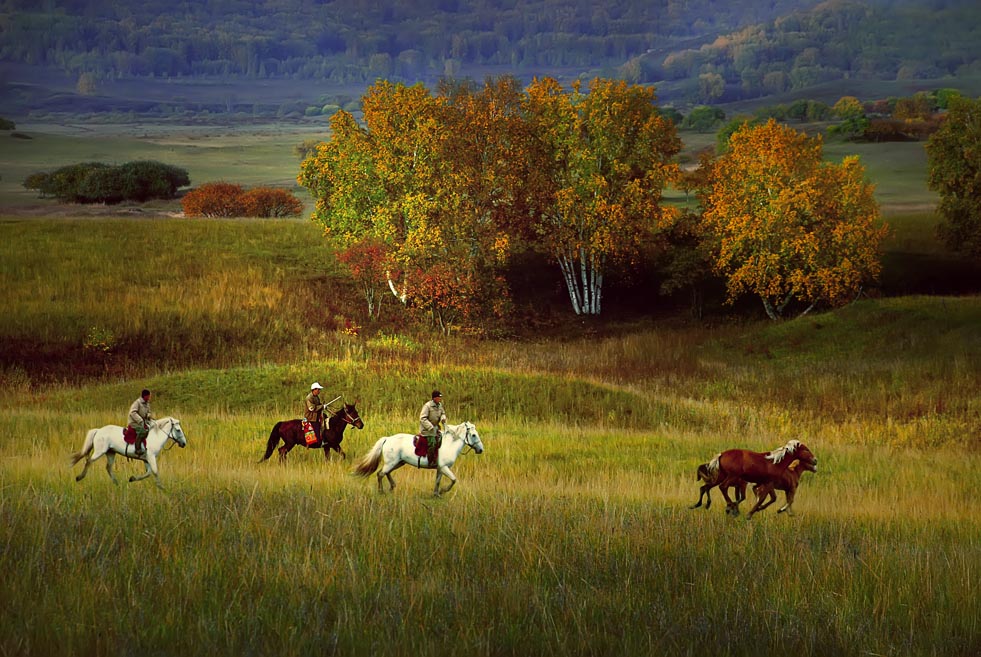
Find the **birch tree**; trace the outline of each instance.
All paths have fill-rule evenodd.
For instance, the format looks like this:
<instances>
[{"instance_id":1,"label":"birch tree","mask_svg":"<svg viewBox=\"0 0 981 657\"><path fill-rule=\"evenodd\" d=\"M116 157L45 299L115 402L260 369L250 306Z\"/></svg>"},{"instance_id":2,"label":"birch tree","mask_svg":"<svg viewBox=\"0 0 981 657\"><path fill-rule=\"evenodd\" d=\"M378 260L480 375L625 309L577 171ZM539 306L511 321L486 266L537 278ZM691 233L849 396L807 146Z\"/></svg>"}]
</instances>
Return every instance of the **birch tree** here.
<instances>
[{"instance_id":1,"label":"birch tree","mask_svg":"<svg viewBox=\"0 0 981 657\"><path fill-rule=\"evenodd\" d=\"M600 315L604 275L614 263L629 263L639 255L639 246L672 223L679 213L661 205L663 187L678 173L671 160L681 147L673 123L658 115L653 89L610 80L594 79L585 93L577 81L568 93L552 78L535 79L527 90L526 114L545 154L543 194L535 225L542 244L560 268L575 314Z\"/></svg>"}]
</instances>

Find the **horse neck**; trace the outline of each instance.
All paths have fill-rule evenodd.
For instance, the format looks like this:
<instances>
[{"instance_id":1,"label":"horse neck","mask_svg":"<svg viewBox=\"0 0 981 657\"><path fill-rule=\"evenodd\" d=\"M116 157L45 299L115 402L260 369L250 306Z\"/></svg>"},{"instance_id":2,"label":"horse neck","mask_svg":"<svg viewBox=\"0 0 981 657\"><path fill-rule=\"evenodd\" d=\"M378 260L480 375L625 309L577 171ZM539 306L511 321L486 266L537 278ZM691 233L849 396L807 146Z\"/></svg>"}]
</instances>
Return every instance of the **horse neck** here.
<instances>
[{"instance_id":1,"label":"horse neck","mask_svg":"<svg viewBox=\"0 0 981 657\"><path fill-rule=\"evenodd\" d=\"M173 419L168 417L156 421L152 427L151 427L147 436L147 443L150 444L151 442L155 443L159 442L161 446L168 440L168 432L162 426L167 423L169 429Z\"/></svg>"}]
</instances>

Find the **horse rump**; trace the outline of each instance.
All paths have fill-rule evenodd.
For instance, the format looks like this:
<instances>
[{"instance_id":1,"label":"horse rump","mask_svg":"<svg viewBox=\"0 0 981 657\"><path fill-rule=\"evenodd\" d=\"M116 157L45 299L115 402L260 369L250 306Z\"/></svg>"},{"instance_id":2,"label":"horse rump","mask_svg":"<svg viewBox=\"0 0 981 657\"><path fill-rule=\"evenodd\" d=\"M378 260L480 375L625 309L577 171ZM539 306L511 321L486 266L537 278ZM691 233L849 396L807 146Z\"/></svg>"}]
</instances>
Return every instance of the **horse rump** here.
<instances>
[{"instance_id":1,"label":"horse rump","mask_svg":"<svg viewBox=\"0 0 981 657\"><path fill-rule=\"evenodd\" d=\"M268 439L265 453L259 462L261 462L269 459L273 453L281 439L280 428L284 421L278 421L272 428Z\"/></svg>"}]
</instances>

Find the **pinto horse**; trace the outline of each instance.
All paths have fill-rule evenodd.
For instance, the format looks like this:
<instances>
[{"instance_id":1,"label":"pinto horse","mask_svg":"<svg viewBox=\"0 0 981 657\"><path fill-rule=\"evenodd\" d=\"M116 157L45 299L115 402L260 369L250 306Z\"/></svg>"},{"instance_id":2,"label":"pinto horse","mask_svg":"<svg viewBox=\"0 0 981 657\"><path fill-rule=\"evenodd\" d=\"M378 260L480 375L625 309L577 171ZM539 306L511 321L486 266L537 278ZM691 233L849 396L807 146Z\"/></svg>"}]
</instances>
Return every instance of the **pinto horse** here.
<instances>
[{"instance_id":1,"label":"pinto horse","mask_svg":"<svg viewBox=\"0 0 981 657\"><path fill-rule=\"evenodd\" d=\"M727 504L726 514L738 515L738 501L734 502L729 495L728 489L742 481L757 484L767 484L782 479L792 462L799 461L801 466L814 472L817 470L817 459L807 446L797 440L790 440L786 445L766 453L755 452L742 449L725 450L708 464L708 472L718 472L717 484Z\"/></svg>"},{"instance_id":2,"label":"pinto horse","mask_svg":"<svg viewBox=\"0 0 981 657\"><path fill-rule=\"evenodd\" d=\"M277 422L273 427L267 441L266 451L260 462L268 460L279 443L284 442L278 448L280 462L285 462L287 454L297 445L309 448L318 448L323 447L326 461L330 461L330 450L337 452L342 458L346 459L346 454L341 447L344 430L348 425L352 425L358 429L363 429L364 424L356 408L357 401L350 404L344 403L340 410L331 414L326 424L321 430L320 439L313 443L307 444L302 420L298 419Z\"/></svg>"}]
</instances>

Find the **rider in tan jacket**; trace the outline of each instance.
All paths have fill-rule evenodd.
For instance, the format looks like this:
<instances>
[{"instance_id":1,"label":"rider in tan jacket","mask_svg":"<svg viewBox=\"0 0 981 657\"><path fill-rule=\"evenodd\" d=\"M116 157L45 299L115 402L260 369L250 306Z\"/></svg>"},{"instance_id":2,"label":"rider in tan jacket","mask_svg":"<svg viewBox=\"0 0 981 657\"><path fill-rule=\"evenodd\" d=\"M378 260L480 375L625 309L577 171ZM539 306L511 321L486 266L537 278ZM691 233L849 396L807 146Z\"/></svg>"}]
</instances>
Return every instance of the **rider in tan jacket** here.
<instances>
[{"instance_id":1,"label":"rider in tan jacket","mask_svg":"<svg viewBox=\"0 0 981 657\"><path fill-rule=\"evenodd\" d=\"M148 434L149 424L153 418L149 403L152 395L148 389L143 389L140 397L133 402L129 410L127 421L128 426L134 429L136 432L135 455L140 456L145 453L145 441Z\"/></svg>"}]
</instances>

